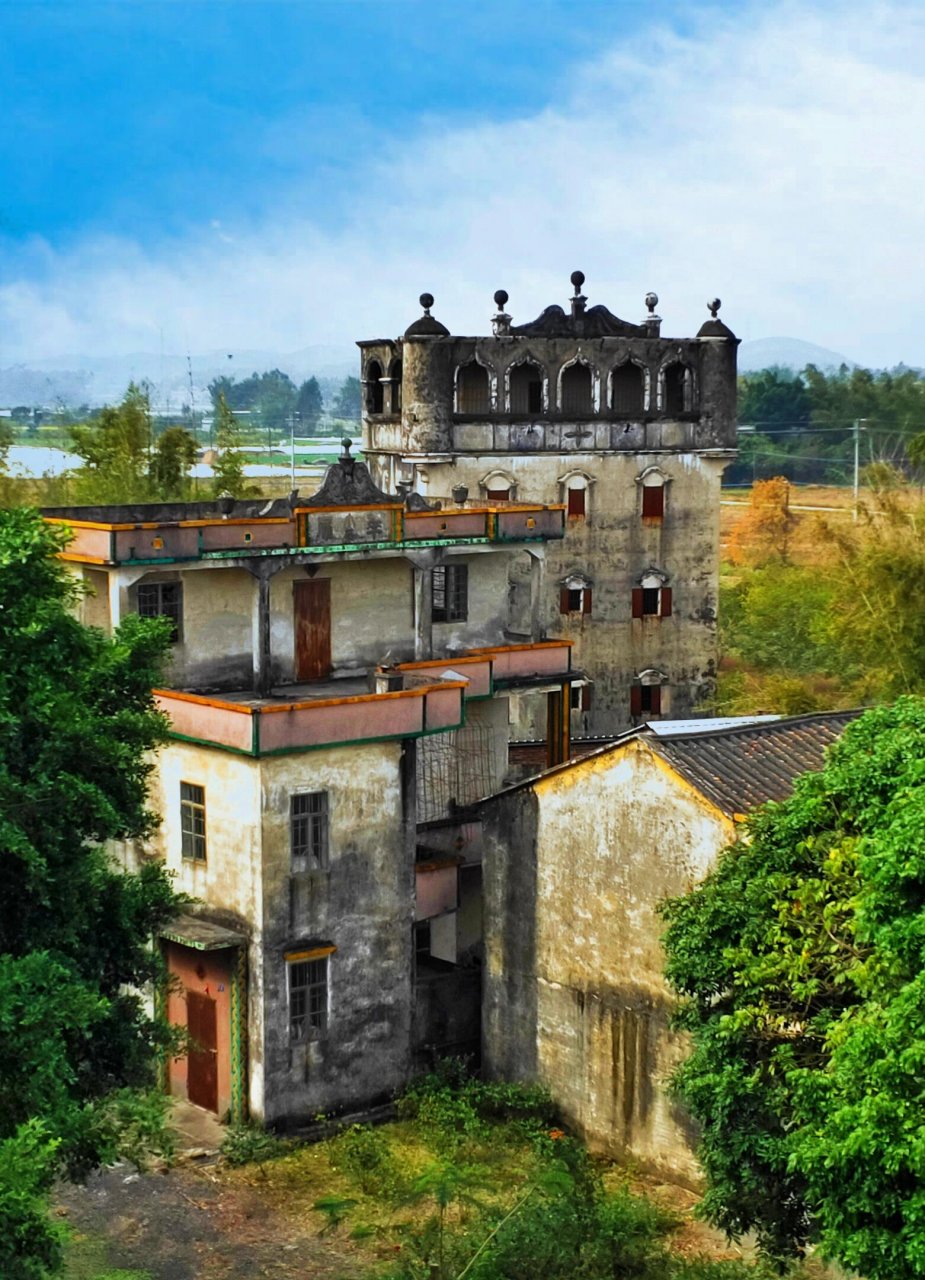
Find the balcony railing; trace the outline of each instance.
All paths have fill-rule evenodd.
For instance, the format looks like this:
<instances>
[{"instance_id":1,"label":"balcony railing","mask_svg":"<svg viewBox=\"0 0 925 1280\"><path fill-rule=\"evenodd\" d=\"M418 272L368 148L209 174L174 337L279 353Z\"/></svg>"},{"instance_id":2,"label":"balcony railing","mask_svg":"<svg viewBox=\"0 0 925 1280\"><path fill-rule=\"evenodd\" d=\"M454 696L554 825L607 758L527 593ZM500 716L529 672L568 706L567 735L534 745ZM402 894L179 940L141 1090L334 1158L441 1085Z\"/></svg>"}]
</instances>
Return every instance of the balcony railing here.
<instances>
[{"instance_id":1,"label":"balcony railing","mask_svg":"<svg viewBox=\"0 0 925 1280\"><path fill-rule=\"evenodd\" d=\"M571 651L573 642L569 640L550 640L507 646L498 646L467 650L464 654L454 657L399 664L394 670L402 675L404 688L412 688L417 681L423 683L456 675L467 681L466 700L491 696L499 685L510 687L521 681L527 683L546 677L553 681L571 675Z\"/></svg>"},{"instance_id":2,"label":"balcony railing","mask_svg":"<svg viewBox=\"0 0 925 1280\"><path fill-rule=\"evenodd\" d=\"M390 550L454 543L458 545L542 541L564 537L565 509L563 505L506 504L503 508L489 505L437 511L408 511L400 504L295 509L290 516L252 516L129 523L79 519L80 507L71 514L45 517L52 523L67 525L73 534L63 558L96 565L149 564L235 559L246 557Z\"/></svg>"},{"instance_id":3,"label":"balcony railing","mask_svg":"<svg viewBox=\"0 0 925 1280\"><path fill-rule=\"evenodd\" d=\"M156 704L169 717L172 737L255 757L345 745L416 737L458 728L463 722L464 681L445 681L397 691L332 698L287 701L254 699L237 701L165 689L154 690Z\"/></svg>"}]
</instances>

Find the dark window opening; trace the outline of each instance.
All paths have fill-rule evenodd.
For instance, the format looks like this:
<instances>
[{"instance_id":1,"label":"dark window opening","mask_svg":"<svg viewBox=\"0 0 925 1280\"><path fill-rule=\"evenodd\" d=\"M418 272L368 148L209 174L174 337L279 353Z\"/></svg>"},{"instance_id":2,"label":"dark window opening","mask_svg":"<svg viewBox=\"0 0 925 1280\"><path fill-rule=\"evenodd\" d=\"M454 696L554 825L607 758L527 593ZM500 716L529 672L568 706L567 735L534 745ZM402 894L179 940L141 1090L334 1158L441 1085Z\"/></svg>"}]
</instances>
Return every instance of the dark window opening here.
<instances>
[{"instance_id":1,"label":"dark window opening","mask_svg":"<svg viewBox=\"0 0 925 1280\"><path fill-rule=\"evenodd\" d=\"M685 412L687 407L685 403L685 387L687 372L685 366L678 364L672 364L664 372L664 413L669 414L679 414Z\"/></svg>"},{"instance_id":2,"label":"dark window opening","mask_svg":"<svg viewBox=\"0 0 925 1280\"><path fill-rule=\"evenodd\" d=\"M581 364L574 364L564 370L561 380L561 405L563 414L584 415L590 414L593 410L592 385L592 377L590 369Z\"/></svg>"},{"instance_id":3,"label":"dark window opening","mask_svg":"<svg viewBox=\"0 0 925 1280\"><path fill-rule=\"evenodd\" d=\"M505 502L510 500L511 492L508 487L503 489L487 489L486 494L487 500L493 502Z\"/></svg>"},{"instance_id":4,"label":"dark window opening","mask_svg":"<svg viewBox=\"0 0 925 1280\"><path fill-rule=\"evenodd\" d=\"M573 613L590 614L592 610L592 590L590 586L571 588L564 586L560 589L560 614Z\"/></svg>"},{"instance_id":5,"label":"dark window opening","mask_svg":"<svg viewBox=\"0 0 925 1280\"><path fill-rule=\"evenodd\" d=\"M643 616L659 615L659 604L660 588L642 588L642 610Z\"/></svg>"},{"instance_id":6,"label":"dark window opening","mask_svg":"<svg viewBox=\"0 0 925 1280\"><path fill-rule=\"evenodd\" d=\"M584 516L586 512L585 501L586 490L583 488L569 488L567 491L567 514L569 518L576 519Z\"/></svg>"},{"instance_id":7,"label":"dark window opening","mask_svg":"<svg viewBox=\"0 0 925 1280\"><path fill-rule=\"evenodd\" d=\"M444 565L435 567L432 571L432 584L433 596L432 617L434 622L466 621L468 614L468 565Z\"/></svg>"},{"instance_id":8,"label":"dark window opening","mask_svg":"<svg viewBox=\"0 0 925 1280\"><path fill-rule=\"evenodd\" d=\"M328 1007L328 955L318 958L288 963L289 989L289 1011L290 1041L299 1043L323 1034L326 1028Z\"/></svg>"},{"instance_id":9,"label":"dark window opening","mask_svg":"<svg viewBox=\"0 0 925 1280\"><path fill-rule=\"evenodd\" d=\"M175 643L180 640L182 632L182 583L175 582L152 582L139 584L137 588L137 613L143 617L168 617L172 623L171 640Z\"/></svg>"},{"instance_id":10,"label":"dark window opening","mask_svg":"<svg viewBox=\"0 0 925 1280\"><path fill-rule=\"evenodd\" d=\"M292 794L290 801L290 833L292 866L294 871L323 870L328 866L328 796L326 792Z\"/></svg>"},{"instance_id":11,"label":"dark window opening","mask_svg":"<svg viewBox=\"0 0 925 1280\"><path fill-rule=\"evenodd\" d=\"M625 415L641 414L644 410L644 374L642 369L631 363L625 363L614 370L611 376L611 402L614 413Z\"/></svg>"},{"instance_id":12,"label":"dark window opening","mask_svg":"<svg viewBox=\"0 0 925 1280\"><path fill-rule=\"evenodd\" d=\"M573 710L584 712L590 710L591 700L591 689L589 685L574 685L571 690L571 706Z\"/></svg>"},{"instance_id":13,"label":"dark window opening","mask_svg":"<svg viewBox=\"0 0 925 1280\"><path fill-rule=\"evenodd\" d=\"M664 515L664 485L642 485L642 517L646 519L661 519Z\"/></svg>"},{"instance_id":14,"label":"dark window opening","mask_svg":"<svg viewBox=\"0 0 925 1280\"><path fill-rule=\"evenodd\" d=\"M528 362L516 366L511 370L509 383L510 395L510 410L512 414L538 414L542 412L542 391L543 381L541 368L532 362Z\"/></svg>"},{"instance_id":15,"label":"dark window opening","mask_svg":"<svg viewBox=\"0 0 925 1280\"><path fill-rule=\"evenodd\" d=\"M470 414L481 415L490 413L490 386L488 369L473 361L459 368L457 376L457 412L461 414Z\"/></svg>"},{"instance_id":16,"label":"dark window opening","mask_svg":"<svg viewBox=\"0 0 925 1280\"><path fill-rule=\"evenodd\" d=\"M381 365L373 359L368 365L366 371L366 403L368 411L373 414L379 414L383 412L384 402L384 390L381 380L383 375Z\"/></svg>"},{"instance_id":17,"label":"dark window opening","mask_svg":"<svg viewBox=\"0 0 925 1280\"><path fill-rule=\"evenodd\" d=\"M670 587L663 586L654 588L638 587L632 589L632 605L631 614L633 618L652 617L670 617L672 612L672 591Z\"/></svg>"},{"instance_id":18,"label":"dark window opening","mask_svg":"<svg viewBox=\"0 0 925 1280\"><path fill-rule=\"evenodd\" d=\"M643 715L656 716L661 714L661 686L654 684L638 684L631 687L631 716L638 717Z\"/></svg>"},{"instance_id":19,"label":"dark window opening","mask_svg":"<svg viewBox=\"0 0 925 1280\"><path fill-rule=\"evenodd\" d=\"M397 359L392 362L389 375L391 379L390 390L390 409L393 414L400 414L402 406L402 361Z\"/></svg>"},{"instance_id":20,"label":"dark window opening","mask_svg":"<svg viewBox=\"0 0 925 1280\"><path fill-rule=\"evenodd\" d=\"M206 833L205 792L203 786L181 782L180 789L181 856L185 861L206 862Z\"/></svg>"}]
</instances>

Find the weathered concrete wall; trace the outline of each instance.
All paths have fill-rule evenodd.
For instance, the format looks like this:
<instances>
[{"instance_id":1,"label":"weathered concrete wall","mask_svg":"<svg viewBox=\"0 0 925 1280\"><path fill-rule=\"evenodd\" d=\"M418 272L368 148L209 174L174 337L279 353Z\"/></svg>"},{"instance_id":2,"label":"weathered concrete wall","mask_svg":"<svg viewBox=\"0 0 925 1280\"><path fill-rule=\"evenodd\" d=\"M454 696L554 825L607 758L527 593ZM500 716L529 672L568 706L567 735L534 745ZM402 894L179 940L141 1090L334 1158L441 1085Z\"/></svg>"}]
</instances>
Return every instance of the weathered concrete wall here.
<instances>
[{"instance_id":1,"label":"weathered concrete wall","mask_svg":"<svg viewBox=\"0 0 925 1280\"><path fill-rule=\"evenodd\" d=\"M266 1008L266 1119L306 1120L317 1113L367 1103L387 1096L406 1080L410 1070L412 931L414 912L413 814L407 813L402 775L402 744L388 743L262 760L264 918L263 922L264 974L262 993ZM290 1044L285 952L304 943L336 946L329 960L329 1014L326 1034L307 1043ZM327 791L330 823L329 869L291 876L289 820L291 794L308 791Z\"/></svg>"},{"instance_id":2,"label":"weathered concrete wall","mask_svg":"<svg viewBox=\"0 0 925 1280\"><path fill-rule=\"evenodd\" d=\"M152 841L150 852L162 858L176 877L176 888L203 903L210 918L240 928L248 937L248 1008L249 1050L248 1069L250 1110L255 1117L262 1117L264 1102L263 1065L263 951L260 928L263 912L263 887L261 869L261 831L258 819L261 809L260 763L215 749L172 741L160 751L158 768L152 776L151 807L161 815L161 824ZM205 787L207 861L194 863L181 857L180 781Z\"/></svg>"},{"instance_id":3,"label":"weathered concrete wall","mask_svg":"<svg viewBox=\"0 0 925 1280\"><path fill-rule=\"evenodd\" d=\"M733 838L734 826L666 767L638 740L490 802L484 809L485 837L486 986L484 1000L484 1058L493 1074L541 1080L550 1087L561 1109L594 1149L629 1156L655 1171L695 1181L697 1174L688 1124L666 1095L665 1084L684 1047L669 1027L670 996L662 976L661 923L655 908L665 897L685 892L706 873L721 848Z\"/></svg>"}]
</instances>

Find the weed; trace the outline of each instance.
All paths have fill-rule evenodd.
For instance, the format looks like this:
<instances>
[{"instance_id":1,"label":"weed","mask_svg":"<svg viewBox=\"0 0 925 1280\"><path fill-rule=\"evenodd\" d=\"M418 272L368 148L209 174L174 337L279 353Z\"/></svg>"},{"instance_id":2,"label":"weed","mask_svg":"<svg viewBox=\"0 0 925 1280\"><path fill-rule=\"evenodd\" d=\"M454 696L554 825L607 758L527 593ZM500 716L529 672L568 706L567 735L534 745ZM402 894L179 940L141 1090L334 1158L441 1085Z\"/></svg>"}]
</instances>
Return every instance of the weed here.
<instances>
[{"instance_id":1,"label":"weed","mask_svg":"<svg viewBox=\"0 0 925 1280\"><path fill-rule=\"evenodd\" d=\"M354 1124L332 1143L331 1156L333 1167L340 1168L355 1180L366 1195L378 1195L385 1199L393 1199L405 1193L406 1185L388 1140L382 1131L365 1125Z\"/></svg>"},{"instance_id":2,"label":"weed","mask_svg":"<svg viewBox=\"0 0 925 1280\"><path fill-rule=\"evenodd\" d=\"M225 1160L232 1166L239 1166L251 1163L261 1164L266 1161L283 1155L289 1150L289 1144L256 1125L236 1125L229 1128L221 1145L220 1151Z\"/></svg>"}]
</instances>

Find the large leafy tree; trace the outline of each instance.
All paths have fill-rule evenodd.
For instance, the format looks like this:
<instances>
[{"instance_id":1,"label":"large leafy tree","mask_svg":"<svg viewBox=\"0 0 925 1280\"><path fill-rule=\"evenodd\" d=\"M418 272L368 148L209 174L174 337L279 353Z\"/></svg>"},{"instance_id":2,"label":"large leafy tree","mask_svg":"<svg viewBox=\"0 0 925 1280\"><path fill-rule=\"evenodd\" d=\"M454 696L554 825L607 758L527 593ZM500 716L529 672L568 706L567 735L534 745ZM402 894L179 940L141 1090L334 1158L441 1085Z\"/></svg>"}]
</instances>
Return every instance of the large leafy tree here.
<instances>
[{"instance_id":1,"label":"large leafy tree","mask_svg":"<svg viewBox=\"0 0 925 1280\"><path fill-rule=\"evenodd\" d=\"M323 396L317 378L313 376L301 384L296 403L296 411L303 427L314 429L320 420L323 409Z\"/></svg>"},{"instance_id":2,"label":"large leafy tree","mask_svg":"<svg viewBox=\"0 0 925 1280\"><path fill-rule=\"evenodd\" d=\"M359 421L361 414L361 385L359 379L350 375L344 380L335 397L332 407L332 415L338 419Z\"/></svg>"},{"instance_id":3,"label":"large leafy tree","mask_svg":"<svg viewBox=\"0 0 925 1280\"><path fill-rule=\"evenodd\" d=\"M75 588L56 556L67 536L27 509L0 511L0 848L4 864L0 905L0 1269L5 1278L39 1276L56 1258L55 1232L40 1223L41 1194L56 1173L79 1175L117 1151L121 1091L152 1084L156 1047L166 1032L147 1013L141 994L157 974L151 936L176 912L177 900L160 864L146 864L134 875L113 868L104 846L108 840L145 837L156 821L146 804L151 755L166 727L151 698L170 639L163 621L129 617L111 638L81 625L72 613Z\"/></svg>"},{"instance_id":4,"label":"large leafy tree","mask_svg":"<svg viewBox=\"0 0 925 1280\"><path fill-rule=\"evenodd\" d=\"M214 421L215 456L213 462L213 473L212 490L215 497L226 495L236 498L245 497L253 491L246 481L244 470L244 457L241 451L241 437L236 417L224 396L220 393L216 407Z\"/></svg>"},{"instance_id":5,"label":"large leafy tree","mask_svg":"<svg viewBox=\"0 0 925 1280\"><path fill-rule=\"evenodd\" d=\"M192 435L180 426L168 427L155 438L146 388L130 384L120 405L104 407L89 423L71 425L72 448L84 463L76 473L76 493L80 502L98 504L125 504L155 500L182 499L189 496L189 471L196 454L196 444Z\"/></svg>"},{"instance_id":6,"label":"large leafy tree","mask_svg":"<svg viewBox=\"0 0 925 1280\"><path fill-rule=\"evenodd\" d=\"M872 1280L925 1277L925 1194L922 1179L925 1125L925 702L907 698L864 715L848 727L820 772L799 779L791 800L766 807L751 819L743 839L724 853L717 867L694 892L667 905L667 973L681 998L679 1023L691 1033L693 1050L677 1076L677 1088L703 1129L700 1153L709 1184L703 1207L708 1219L735 1235L754 1228L764 1248L781 1258L817 1240L824 1254Z\"/></svg>"}]
</instances>

